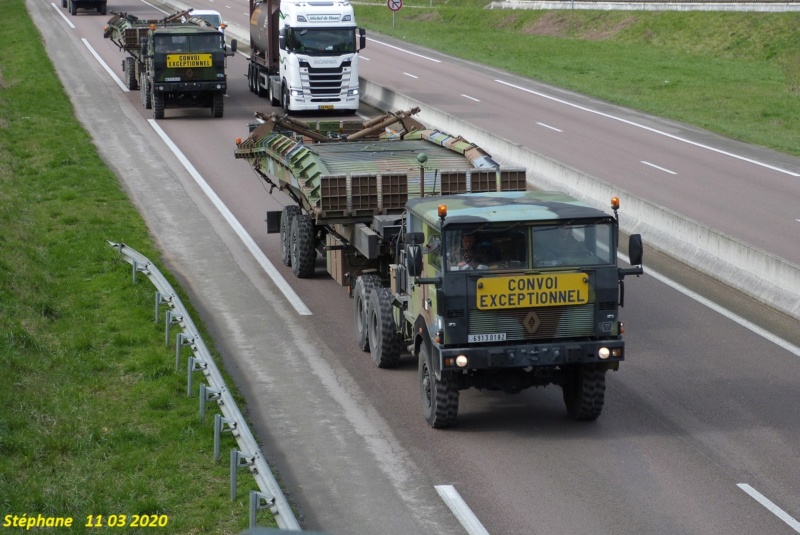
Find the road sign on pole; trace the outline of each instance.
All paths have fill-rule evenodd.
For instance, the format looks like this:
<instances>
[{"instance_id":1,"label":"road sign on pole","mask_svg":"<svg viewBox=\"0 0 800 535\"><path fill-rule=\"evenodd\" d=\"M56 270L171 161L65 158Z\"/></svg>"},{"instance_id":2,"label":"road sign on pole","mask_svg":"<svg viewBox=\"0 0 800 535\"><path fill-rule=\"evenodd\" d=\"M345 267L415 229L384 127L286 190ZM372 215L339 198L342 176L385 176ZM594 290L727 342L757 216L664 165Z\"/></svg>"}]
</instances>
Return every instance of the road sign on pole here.
<instances>
[{"instance_id":1,"label":"road sign on pole","mask_svg":"<svg viewBox=\"0 0 800 535\"><path fill-rule=\"evenodd\" d=\"M394 12L400 10L403 4L402 0L387 0L387 4L388 8Z\"/></svg>"}]
</instances>

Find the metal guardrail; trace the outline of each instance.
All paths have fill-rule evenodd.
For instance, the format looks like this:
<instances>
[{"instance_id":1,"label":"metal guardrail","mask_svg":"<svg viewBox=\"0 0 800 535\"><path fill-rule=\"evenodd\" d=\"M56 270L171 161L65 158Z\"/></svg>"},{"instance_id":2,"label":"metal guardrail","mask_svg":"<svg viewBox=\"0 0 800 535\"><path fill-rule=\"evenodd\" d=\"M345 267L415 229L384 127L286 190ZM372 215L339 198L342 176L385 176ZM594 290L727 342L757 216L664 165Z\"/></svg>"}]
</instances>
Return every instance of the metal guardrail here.
<instances>
[{"instance_id":1,"label":"metal guardrail","mask_svg":"<svg viewBox=\"0 0 800 535\"><path fill-rule=\"evenodd\" d=\"M176 369L180 368L181 347L190 345L193 355L188 360L187 383L187 395L192 396L193 372L202 371L208 382L199 386L200 416L204 422L206 403L215 401L223 413L215 415L214 428L214 459L219 460L220 436L222 432L230 432L235 439L240 450L232 450L230 458L230 500L236 499L236 487L238 469L247 467L253 475L261 492L251 491L249 512L251 529L256 527L256 513L259 509L270 508L281 530L302 531L288 503L269 468L258 446L200 335L191 318L170 284L151 261L133 249L122 243L109 242L133 268L132 276L135 283L137 273L144 273L157 289L155 296L155 321L159 321L159 310L162 303L170 308L165 314L165 345L169 346L170 325L179 324L182 332L176 334Z\"/></svg>"}]
</instances>

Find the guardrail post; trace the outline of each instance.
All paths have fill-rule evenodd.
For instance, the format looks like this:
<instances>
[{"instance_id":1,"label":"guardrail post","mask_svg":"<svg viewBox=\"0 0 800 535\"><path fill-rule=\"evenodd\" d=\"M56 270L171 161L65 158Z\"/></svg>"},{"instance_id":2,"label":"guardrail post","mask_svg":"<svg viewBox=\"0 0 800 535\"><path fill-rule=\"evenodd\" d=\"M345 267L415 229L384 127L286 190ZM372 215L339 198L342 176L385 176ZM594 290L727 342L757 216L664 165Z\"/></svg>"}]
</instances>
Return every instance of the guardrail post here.
<instances>
[{"instance_id":1,"label":"guardrail post","mask_svg":"<svg viewBox=\"0 0 800 535\"><path fill-rule=\"evenodd\" d=\"M180 359L181 347L186 345L190 345L194 343L194 337L183 333L178 333L176 337L176 370L179 370L180 366Z\"/></svg>"},{"instance_id":2,"label":"guardrail post","mask_svg":"<svg viewBox=\"0 0 800 535\"><path fill-rule=\"evenodd\" d=\"M169 337L170 325L173 323L180 323L183 319L181 315L172 311L167 311L165 317L165 346L169 348Z\"/></svg>"},{"instance_id":3,"label":"guardrail post","mask_svg":"<svg viewBox=\"0 0 800 535\"><path fill-rule=\"evenodd\" d=\"M249 528L253 528L256 527L256 514L258 510L270 508L275 504L275 500L274 496L266 495L257 491L250 491Z\"/></svg>"},{"instance_id":4,"label":"guardrail post","mask_svg":"<svg viewBox=\"0 0 800 535\"><path fill-rule=\"evenodd\" d=\"M238 425L236 421L224 418L221 414L215 414L214 423L214 461L218 461L220 457L221 437L221 432L232 432L236 429Z\"/></svg>"},{"instance_id":5,"label":"guardrail post","mask_svg":"<svg viewBox=\"0 0 800 535\"><path fill-rule=\"evenodd\" d=\"M244 468L252 466L255 460L255 456L248 456L244 453L237 450L231 450L230 479L231 488L230 489L230 498L232 502L236 499L237 489L237 472L238 468Z\"/></svg>"},{"instance_id":6,"label":"guardrail post","mask_svg":"<svg viewBox=\"0 0 800 535\"><path fill-rule=\"evenodd\" d=\"M191 397L192 393L193 383L193 379L192 372L204 370L207 368L207 364L202 360L193 356L188 358L188 368L187 375L188 373L187 384L187 397Z\"/></svg>"},{"instance_id":7,"label":"guardrail post","mask_svg":"<svg viewBox=\"0 0 800 535\"><path fill-rule=\"evenodd\" d=\"M200 385L200 418L202 423L206 422L205 421L206 403L210 401L218 401L221 397L221 392L219 389L215 389L209 386L206 386L204 383Z\"/></svg>"},{"instance_id":8,"label":"guardrail post","mask_svg":"<svg viewBox=\"0 0 800 535\"><path fill-rule=\"evenodd\" d=\"M159 310L160 304L165 303L170 303L171 297L166 296L159 291L155 291L155 317L154 321L158 323L159 317Z\"/></svg>"}]
</instances>

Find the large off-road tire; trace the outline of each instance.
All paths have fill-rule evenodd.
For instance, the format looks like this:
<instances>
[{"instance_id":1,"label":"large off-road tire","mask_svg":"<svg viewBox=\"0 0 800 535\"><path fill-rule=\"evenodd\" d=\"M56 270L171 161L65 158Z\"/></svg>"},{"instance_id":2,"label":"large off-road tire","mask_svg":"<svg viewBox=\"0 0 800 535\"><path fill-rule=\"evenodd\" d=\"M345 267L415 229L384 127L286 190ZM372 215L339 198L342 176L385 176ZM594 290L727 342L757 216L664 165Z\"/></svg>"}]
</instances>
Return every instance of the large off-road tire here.
<instances>
[{"instance_id":1,"label":"large off-road tire","mask_svg":"<svg viewBox=\"0 0 800 535\"><path fill-rule=\"evenodd\" d=\"M152 108L152 101L151 86L149 81L144 73L142 73L140 83L140 93L142 101L144 108L148 110Z\"/></svg>"},{"instance_id":2,"label":"large off-road tire","mask_svg":"<svg viewBox=\"0 0 800 535\"><path fill-rule=\"evenodd\" d=\"M300 207L295 205L288 205L283 207L281 217L280 231L281 241L281 259L285 266L292 266L291 257L291 226L293 218L301 213Z\"/></svg>"},{"instance_id":3,"label":"large off-road tire","mask_svg":"<svg viewBox=\"0 0 800 535\"><path fill-rule=\"evenodd\" d=\"M392 294L387 288L379 287L373 289L370 294L367 312L369 337L369 348L372 359L379 368L394 368L399 364L400 358L401 339L396 330L392 312Z\"/></svg>"},{"instance_id":4,"label":"large off-road tire","mask_svg":"<svg viewBox=\"0 0 800 535\"><path fill-rule=\"evenodd\" d=\"M69 10L71 15L74 16L76 15L77 11L77 7L75 3L70 0L69 3Z\"/></svg>"},{"instance_id":5,"label":"large off-road tire","mask_svg":"<svg viewBox=\"0 0 800 535\"><path fill-rule=\"evenodd\" d=\"M362 275L357 278L353 294L354 300L354 319L356 340L359 347L362 351L370 351L369 334L367 313L369 304L369 298L372 290L381 286L381 280L378 275L370 274Z\"/></svg>"},{"instance_id":6,"label":"large off-road tire","mask_svg":"<svg viewBox=\"0 0 800 535\"><path fill-rule=\"evenodd\" d=\"M605 384L605 369L590 365L583 365L568 368L564 370L564 378L562 384L563 397L568 414L573 419L579 421L590 421L595 420L600 416L604 404Z\"/></svg>"},{"instance_id":7,"label":"large off-road tire","mask_svg":"<svg viewBox=\"0 0 800 535\"><path fill-rule=\"evenodd\" d=\"M158 92L154 91L152 93L152 103L153 115L154 119L163 119L165 114L164 111L165 107L163 95Z\"/></svg>"},{"instance_id":8,"label":"large off-road tire","mask_svg":"<svg viewBox=\"0 0 800 535\"><path fill-rule=\"evenodd\" d=\"M446 428L454 425L457 418L459 398L459 393L456 376L449 374L442 374L442 380L436 379L429 351L425 343L420 346L419 361L419 378L423 415L430 426L434 428Z\"/></svg>"},{"instance_id":9,"label":"large off-road tire","mask_svg":"<svg viewBox=\"0 0 800 535\"><path fill-rule=\"evenodd\" d=\"M130 91L134 91L138 89L138 81L136 77L135 66L135 59L132 57L127 57L124 61L124 68L126 81L126 85Z\"/></svg>"},{"instance_id":10,"label":"large off-road tire","mask_svg":"<svg viewBox=\"0 0 800 535\"><path fill-rule=\"evenodd\" d=\"M316 251L314 247L315 235L314 222L310 215L300 214L293 218L291 228L291 260L293 273L299 278L310 278L314 273L315 269Z\"/></svg>"},{"instance_id":11,"label":"large off-road tire","mask_svg":"<svg viewBox=\"0 0 800 535\"><path fill-rule=\"evenodd\" d=\"M211 113L214 118L219 118L223 117L224 109L224 94L221 92L215 92L212 98Z\"/></svg>"}]
</instances>

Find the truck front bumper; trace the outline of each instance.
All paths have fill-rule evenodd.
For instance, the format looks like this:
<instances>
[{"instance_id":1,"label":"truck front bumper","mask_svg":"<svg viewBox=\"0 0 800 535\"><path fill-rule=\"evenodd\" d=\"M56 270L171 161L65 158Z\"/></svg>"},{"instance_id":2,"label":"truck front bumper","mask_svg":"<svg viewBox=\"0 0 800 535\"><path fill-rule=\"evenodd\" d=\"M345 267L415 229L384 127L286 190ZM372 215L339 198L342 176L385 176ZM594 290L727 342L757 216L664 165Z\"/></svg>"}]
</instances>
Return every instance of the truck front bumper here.
<instances>
[{"instance_id":1,"label":"truck front bumper","mask_svg":"<svg viewBox=\"0 0 800 535\"><path fill-rule=\"evenodd\" d=\"M154 90L161 92L170 93L203 92L208 91L217 91L226 92L227 88L226 81L200 81L196 82L155 82L153 85Z\"/></svg>"},{"instance_id":2,"label":"truck front bumper","mask_svg":"<svg viewBox=\"0 0 800 535\"><path fill-rule=\"evenodd\" d=\"M613 340L560 342L552 343L527 344L487 347L467 347L443 348L434 346L434 351L439 353L441 369L455 371L468 370L554 366L575 364L606 363L624 361L624 341L620 339Z\"/></svg>"}]
</instances>

